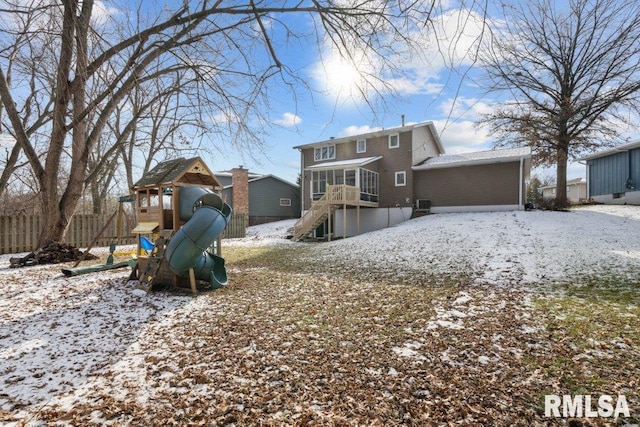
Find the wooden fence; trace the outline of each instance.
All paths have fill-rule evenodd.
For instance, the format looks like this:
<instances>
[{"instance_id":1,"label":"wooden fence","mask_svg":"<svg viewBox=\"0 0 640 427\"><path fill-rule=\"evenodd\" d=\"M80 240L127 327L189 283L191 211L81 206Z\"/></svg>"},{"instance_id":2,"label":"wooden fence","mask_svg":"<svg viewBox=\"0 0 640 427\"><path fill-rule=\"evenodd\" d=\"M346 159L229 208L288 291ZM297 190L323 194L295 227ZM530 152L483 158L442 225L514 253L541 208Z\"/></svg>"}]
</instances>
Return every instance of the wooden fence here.
<instances>
[{"instance_id":1,"label":"wooden fence","mask_svg":"<svg viewBox=\"0 0 640 427\"><path fill-rule=\"evenodd\" d=\"M0 254L29 252L37 249L37 241L43 222L42 216L36 215L21 215L19 216L0 216ZM80 248L85 248L89 246L111 215L83 214L74 216L65 237L65 242ZM232 215L222 238L238 238L245 237L248 220L247 215ZM117 238L116 223L115 218L104 231L101 237L94 246L107 246ZM131 235L132 226L124 223L120 234L121 238L116 242L120 245L136 244L136 238Z\"/></svg>"},{"instance_id":2,"label":"wooden fence","mask_svg":"<svg viewBox=\"0 0 640 427\"><path fill-rule=\"evenodd\" d=\"M222 238L242 238L246 236L246 229L248 225L249 220L248 215L244 214L232 214L230 219L225 230L222 235Z\"/></svg>"},{"instance_id":3,"label":"wooden fence","mask_svg":"<svg viewBox=\"0 0 640 427\"><path fill-rule=\"evenodd\" d=\"M39 215L21 215L19 216L0 216L0 254L27 252L37 249L37 241L44 219ZM108 220L111 215L95 214L81 214L73 217L64 239L68 243L77 247L88 247ZM103 232L101 237L94 246L107 246L117 238L116 223L115 218ZM118 244L132 244L136 243L135 237L131 235L131 227L124 224Z\"/></svg>"}]
</instances>

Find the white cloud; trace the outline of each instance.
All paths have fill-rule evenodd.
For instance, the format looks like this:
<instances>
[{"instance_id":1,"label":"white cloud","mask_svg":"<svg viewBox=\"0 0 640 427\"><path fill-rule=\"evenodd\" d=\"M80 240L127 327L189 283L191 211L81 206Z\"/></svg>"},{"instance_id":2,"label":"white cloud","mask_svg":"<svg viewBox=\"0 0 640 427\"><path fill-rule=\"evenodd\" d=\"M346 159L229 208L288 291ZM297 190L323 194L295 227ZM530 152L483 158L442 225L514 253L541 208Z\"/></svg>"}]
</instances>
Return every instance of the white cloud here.
<instances>
[{"instance_id":1,"label":"white cloud","mask_svg":"<svg viewBox=\"0 0 640 427\"><path fill-rule=\"evenodd\" d=\"M353 125L349 126L340 132L340 137L357 135L378 131L382 129L381 127L372 127L367 125L361 126L357 126Z\"/></svg>"},{"instance_id":2,"label":"white cloud","mask_svg":"<svg viewBox=\"0 0 640 427\"><path fill-rule=\"evenodd\" d=\"M303 121L302 118L295 114L293 113L287 112L283 114L281 119L274 120L274 123L278 125L287 127L291 127L299 125Z\"/></svg>"},{"instance_id":3,"label":"white cloud","mask_svg":"<svg viewBox=\"0 0 640 427\"><path fill-rule=\"evenodd\" d=\"M111 18L122 13L119 10L113 7L108 6L105 2L99 0L94 2L93 12L91 19L93 25L102 27L108 23Z\"/></svg>"},{"instance_id":4,"label":"white cloud","mask_svg":"<svg viewBox=\"0 0 640 427\"><path fill-rule=\"evenodd\" d=\"M368 58L364 52L353 52L354 57L352 61L345 58L335 48L327 47L321 58L314 65L311 71L311 76L318 86L318 89L334 102L340 105L351 104L356 105L368 98L377 90L383 90L381 83L374 81L378 78L377 67L372 58Z\"/></svg>"},{"instance_id":5,"label":"white cloud","mask_svg":"<svg viewBox=\"0 0 640 427\"><path fill-rule=\"evenodd\" d=\"M7 148L7 149L11 148L15 145L16 141L15 138L9 135L4 134L0 134L0 148Z\"/></svg>"},{"instance_id":6,"label":"white cloud","mask_svg":"<svg viewBox=\"0 0 640 427\"><path fill-rule=\"evenodd\" d=\"M485 130L476 126L475 122L467 120L454 121L442 120L433 120L434 124L439 134L447 154L455 154L465 152L491 149L491 139Z\"/></svg>"},{"instance_id":7,"label":"white cloud","mask_svg":"<svg viewBox=\"0 0 640 427\"><path fill-rule=\"evenodd\" d=\"M442 114L452 120L460 120L477 121L487 114L493 112L493 107L488 103L477 98L469 98L461 96L453 98L449 98L445 100L440 104L439 108Z\"/></svg>"},{"instance_id":8,"label":"white cloud","mask_svg":"<svg viewBox=\"0 0 640 427\"><path fill-rule=\"evenodd\" d=\"M215 124L225 124L242 123L242 117L236 113L232 111L228 110L220 110L215 114L210 116L210 121Z\"/></svg>"},{"instance_id":9,"label":"white cloud","mask_svg":"<svg viewBox=\"0 0 640 427\"><path fill-rule=\"evenodd\" d=\"M414 43L411 47L396 41L389 41L394 47L394 53L387 55L385 60L370 55L354 47L350 61L346 60L335 48L327 47L312 69L311 74L319 89L336 105L357 105L366 99L378 94L383 96L391 92L401 95L425 94L430 95L440 93L446 85L439 80L451 74L450 67L470 66L474 63L476 50L485 31L485 18L469 9L452 9L433 17L432 25L425 25L405 36Z\"/></svg>"}]
</instances>

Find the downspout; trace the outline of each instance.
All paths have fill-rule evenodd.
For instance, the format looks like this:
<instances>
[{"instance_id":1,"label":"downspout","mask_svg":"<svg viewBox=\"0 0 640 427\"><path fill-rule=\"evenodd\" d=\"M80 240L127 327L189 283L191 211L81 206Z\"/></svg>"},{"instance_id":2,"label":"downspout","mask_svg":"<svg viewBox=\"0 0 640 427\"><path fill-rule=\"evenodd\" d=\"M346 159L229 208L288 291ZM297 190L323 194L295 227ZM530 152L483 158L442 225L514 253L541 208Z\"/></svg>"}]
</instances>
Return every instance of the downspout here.
<instances>
[{"instance_id":1,"label":"downspout","mask_svg":"<svg viewBox=\"0 0 640 427\"><path fill-rule=\"evenodd\" d=\"M631 150L627 150L628 170L628 178L625 184L625 191L628 190L634 190L635 186L633 182L632 175L633 171L632 170L632 161Z\"/></svg>"},{"instance_id":2,"label":"downspout","mask_svg":"<svg viewBox=\"0 0 640 427\"><path fill-rule=\"evenodd\" d=\"M586 169L586 190L585 199L589 199L590 197L590 187L589 166L588 162L584 163L583 163L580 161L578 161L578 165L579 164L585 165Z\"/></svg>"},{"instance_id":3,"label":"downspout","mask_svg":"<svg viewBox=\"0 0 640 427\"><path fill-rule=\"evenodd\" d=\"M301 218L304 213L305 213L304 209L305 199L305 193L304 189L305 185L304 166L304 157L302 149L299 149L300 155L300 162L301 166L300 175L300 191L301 189L300 198L301 198L300 203L301 213L300 211Z\"/></svg>"}]
</instances>

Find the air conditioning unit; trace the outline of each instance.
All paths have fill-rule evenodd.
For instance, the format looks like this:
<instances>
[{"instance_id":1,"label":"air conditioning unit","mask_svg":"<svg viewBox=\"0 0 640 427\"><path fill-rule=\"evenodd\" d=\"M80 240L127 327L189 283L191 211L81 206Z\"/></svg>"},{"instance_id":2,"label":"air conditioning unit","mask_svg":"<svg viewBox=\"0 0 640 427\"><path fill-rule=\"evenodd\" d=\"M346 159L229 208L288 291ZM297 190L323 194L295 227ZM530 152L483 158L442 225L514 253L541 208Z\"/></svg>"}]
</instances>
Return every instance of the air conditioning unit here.
<instances>
[{"instance_id":1,"label":"air conditioning unit","mask_svg":"<svg viewBox=\"0 0 640 427\"><path fill-rule=\"evenodd\" d=\"M417 199L416 202L416 211L429 213L430 211L431 205L431 201L428 199Z\"/></svg>"}]
</instances>

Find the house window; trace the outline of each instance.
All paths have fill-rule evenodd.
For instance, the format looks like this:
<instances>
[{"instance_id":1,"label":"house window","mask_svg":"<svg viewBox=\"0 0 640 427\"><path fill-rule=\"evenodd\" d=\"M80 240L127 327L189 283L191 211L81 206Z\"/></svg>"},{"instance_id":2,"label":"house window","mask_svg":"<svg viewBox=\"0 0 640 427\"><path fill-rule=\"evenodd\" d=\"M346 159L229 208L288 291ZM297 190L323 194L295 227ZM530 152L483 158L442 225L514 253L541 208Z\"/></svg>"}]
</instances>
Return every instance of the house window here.
<instances>
[{"instance_id":1,"label":"house window","mask_svg":"<svg viewBox=\"0 0 640 427\"><path fill-rule=\"evenodd\" d=\"M389 149L398 148L399 146L399 134L391 134L393 135L389 135L388 143L389 145Z\"/></svg>"},{"instance_id":2,"label":"house window","mask_svg":"<svg viewBox=\"0 0 640 427\"><path fill-rule=\"evenodd\" d=\"M395 186L406 186L406 173L405 171L395 172Z\"/></svg>"},{"instance_id":3,"label":"house window","mask_svg":"<svg viewBox=\"0 0 640 427\"><path fill-rule=\"evenodd\" d=\"M334 185L334 171L312 171L311 191L313 200L319 199L326 191L327 185Z\"/></svg>"},{"instance_id":4,"label":"house window","mask_svg":"<svg viewBox=\"0 0 640 427\"><path fill-rule=\"evenodd\" d=\"M357 143L357 153L365 153L366 151L366 140L362 139L364 140L358 140Z\"/></svg>"},{"instance_id":5,"label":"house window","mask_svg":"<svg viewBox=\"0 0 640 427\"><path fill-rule=\"evenodd\" d=\"M335 150L335 145L326 145L328 146L318 147L314 149L314 161L328 160L335 159L336 155Z\"/></svg>"},{"instance_id":6,"label":"house window","mask_svg":"<svg viewBox=\"0 0 640 427\"><path fill-rule=\"evenodd\" d=\"M280 206L286 207L291 206L291 199L289 198L280 198Z\"/></svg>"},{"instance_id":7,"label":"house window","mask_svg":"<svg viewBox=\"0 0 640 427\"><path fill-rule=\"evenodd\" d=\"M374 202L378 202L378 173L373 171L368 170L360 167L359 176L359 185L361 193L361 200Z\"/></svg>"}]
</instances>

